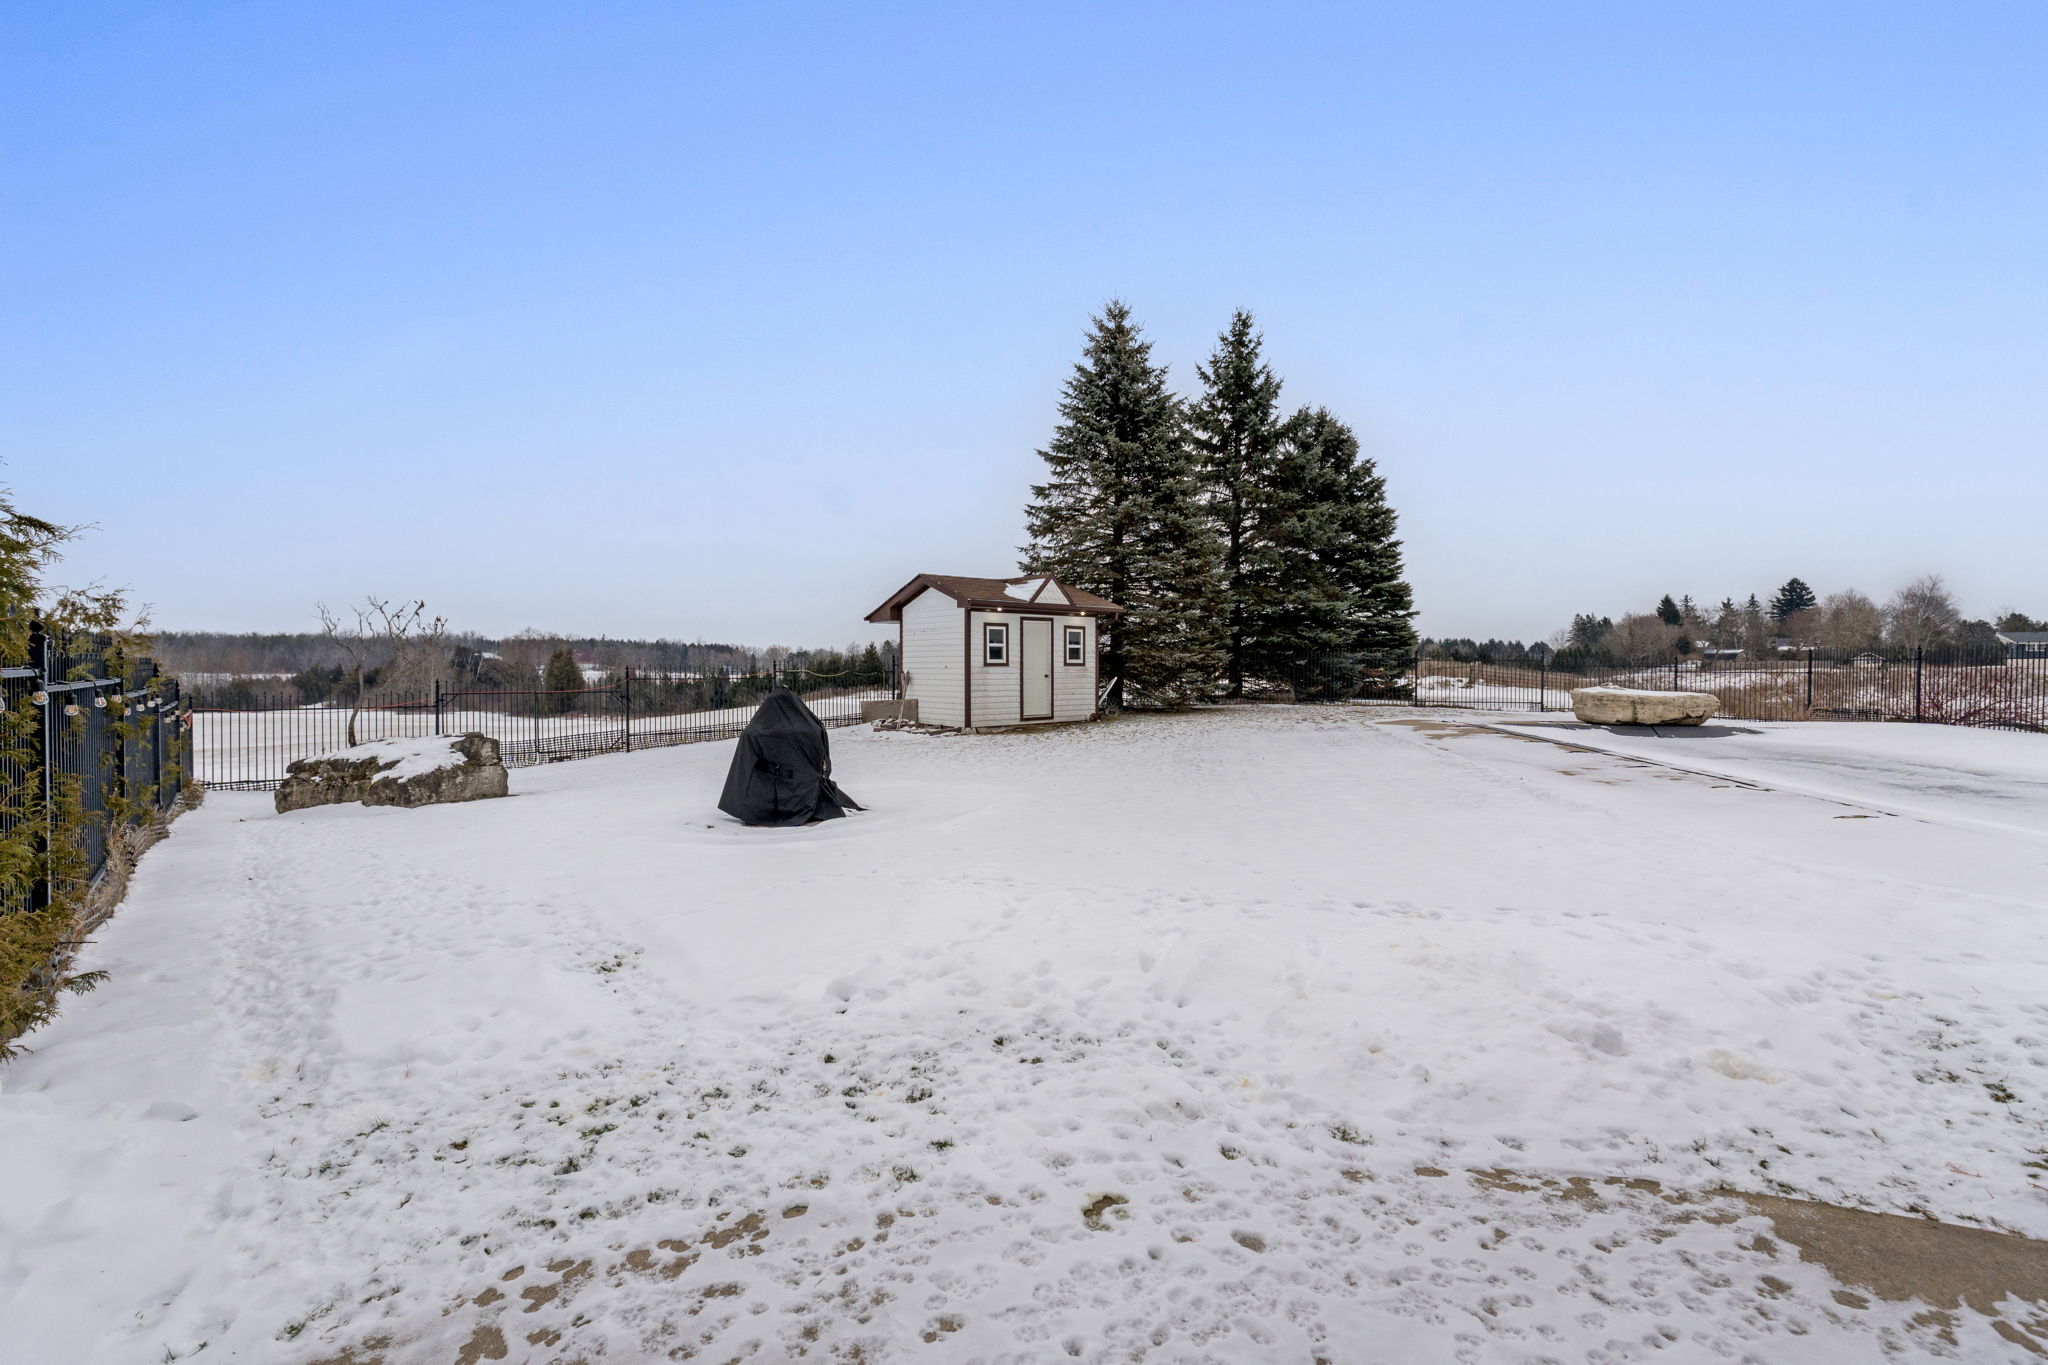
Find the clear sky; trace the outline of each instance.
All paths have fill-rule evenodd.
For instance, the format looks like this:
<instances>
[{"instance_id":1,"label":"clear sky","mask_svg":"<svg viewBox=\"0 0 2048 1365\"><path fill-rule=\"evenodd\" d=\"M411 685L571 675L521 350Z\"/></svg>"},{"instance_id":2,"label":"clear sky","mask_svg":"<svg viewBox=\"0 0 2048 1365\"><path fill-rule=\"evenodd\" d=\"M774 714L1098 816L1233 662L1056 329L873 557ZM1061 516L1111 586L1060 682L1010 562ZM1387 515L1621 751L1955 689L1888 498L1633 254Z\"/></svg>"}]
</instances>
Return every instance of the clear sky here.
<instances>
[{"instance_id":1,"label":"clear sky","mask_svg":"<svg viewBox=\"0 0 2048 1365\"><path fill-rule=\"evenodd\" d=\"M421 595L459 626L799 643L872 638L859 617L913 572L1012 572L1023 501L1091 309L1128 298L1183 387L1234 305L1256 310L1289 403L1325 403L1356 426L1389 480L1427 633L1542 637L1582 610L1644 610L1660 593L1765 594L1789 576L1882 594L1919 572L1945 572L1969 613L2048 610L2048 78L2048 4L2014 3L1173 4L91 3L19 0L0 10L0 475L28 511L98 525L65 572L130 586L169 628L302 629L317 599Z\"/></svg>"}]
</instances>

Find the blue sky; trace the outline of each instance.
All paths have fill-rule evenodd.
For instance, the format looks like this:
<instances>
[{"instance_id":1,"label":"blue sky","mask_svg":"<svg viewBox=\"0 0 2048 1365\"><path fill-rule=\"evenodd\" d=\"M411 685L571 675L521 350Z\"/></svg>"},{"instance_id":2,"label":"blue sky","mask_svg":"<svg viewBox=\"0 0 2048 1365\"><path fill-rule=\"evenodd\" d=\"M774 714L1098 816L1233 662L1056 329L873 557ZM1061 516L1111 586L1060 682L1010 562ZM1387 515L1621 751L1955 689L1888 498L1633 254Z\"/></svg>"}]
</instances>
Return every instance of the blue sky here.
<instances>
[{"instance_id":1,"label":"blue sky","mask_svg":"<svg viewBox=\"0 0 2048 1365\"><path fill-rule=\"evenodd\" d=\"M1946 573L1969 612L2048 611L2048 436L2048 5L1863 4L832 5L816 4L12 5L0 12L0 475L28 511L97 525L65 573L129 585L166 627L299 629L319 599L417 594L462 626L793 642L868 638L859 617L911 573L1010 571L1028 485L1091 309L1128 298L1183 387L1233 306L1255 309L1290 403L1326 404L1357 426L1399 509L1426 632L1540 637L1581 611L1643 609L1661 593L1764 594L1789 576L1882 594L1920 572Z\"/></svg>"}]
</instances>

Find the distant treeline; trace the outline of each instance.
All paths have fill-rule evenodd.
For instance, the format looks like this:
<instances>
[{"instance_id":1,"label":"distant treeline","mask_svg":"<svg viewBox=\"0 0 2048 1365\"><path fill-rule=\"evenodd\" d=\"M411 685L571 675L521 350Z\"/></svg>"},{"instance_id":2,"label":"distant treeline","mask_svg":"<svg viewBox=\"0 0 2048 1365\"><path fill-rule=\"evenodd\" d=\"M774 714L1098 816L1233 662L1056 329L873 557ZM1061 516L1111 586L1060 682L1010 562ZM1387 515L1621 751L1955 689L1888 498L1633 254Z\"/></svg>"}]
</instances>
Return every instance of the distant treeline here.
<instances>
[{"instance_id":1,"label":"distant treeline","mask_svg":"<svg viewBox=\"0 0 2048 1365\"><path fill-rule=\"evenodd\" d=\"M1751 592L1744 601L1728 595L1715 605L1698 604L1691 596L1664 595L1653 608L1612 618L1591 612L1575 615L1570 627L1557 633L1549 643L1558 651L1595 664L1626 665L1661 663L1701 655L1762 660L1810 649L1840 658L1865 653L1907 658L1917 651L1943 659L1997 661L2007 656L1999 634L2048 632L2048 621L2008 607L1990 619L1968 619L1939 575L1925 575L1897 589L1882 603L1851 586L1821 596L1801 578L1790 578L1768 601Z\"/></svg>"},{"instance_id":2,"label":"distant treeline","mask_svg":"<svg viewBox=\"0 0 2048 1365\"><path fill-rule=\"evenodd\" d=\"M654 689L703 691L719 705L740 679L779 678L801 689L886 683L895 668L896 643L824 649L554 635L529 630L506 638L451 631L403 650L387 646L364 673L363 692L425 694L437 684L450 691L541 690L564 694L581 687L610 685L630 669ZM188 689L214 703L252 706L276 697L299 704L351 704L357 683L345 647L333 637L316 633L246 633L169 631L154 634L151 652L165 670L186 680Z\"/></svg>"},{"instance_id":3,"label":"distant treeline","mask_svg":"<svg viewBox=\"0 0 2048 1365\"><path fill-rule=\"evenodd\" d=\"M1536 662L1549 657L1554 651L1541 641L1529 645L1519 640L1504 641L1497 638L1479 641L1469 638L1424 638L1420 643L1420 657L1466 662L1509 663Z\"/></svg>"},{"instance_id":4,"label":"distant treeline","mask_svg":"<svg viewBox=\"0 0 2048 1365\"><path fill-rule=\"evenodd\" d=\"M474 656L495 655L537 674L557 650L568 649L581 661L600 669L657 672L748 670L763 663L825 653L859 655L863 647L853 643L832 651L775 646L759 647L724 643L566 636L529 630L506 638L451 631L442 638L450 649L465 648ZM290 675L311 667L323 670L348 664L347 656L334 639L317 632L267 633L256 632L154 631L151 652L167 673L253 676Z\"/></svg>"}]
</instances>

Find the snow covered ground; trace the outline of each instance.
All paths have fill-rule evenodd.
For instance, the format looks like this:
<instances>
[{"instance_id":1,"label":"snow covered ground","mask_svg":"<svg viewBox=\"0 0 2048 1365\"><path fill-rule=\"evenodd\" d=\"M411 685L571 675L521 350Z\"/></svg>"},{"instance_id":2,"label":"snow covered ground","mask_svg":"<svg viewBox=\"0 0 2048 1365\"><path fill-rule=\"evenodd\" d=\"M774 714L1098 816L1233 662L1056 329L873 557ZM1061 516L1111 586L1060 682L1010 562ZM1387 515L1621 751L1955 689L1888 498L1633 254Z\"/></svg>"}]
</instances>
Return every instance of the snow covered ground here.
<instances>
[{"instance_id":1,"label":"snow covered ground","mask_svg":"<svg viewBox=\"0 0 2048 1365\"><path fill-rule=\"evenodd\" d=\"M1768 1204L1713 1194L1779 1195L2047 1237L2048 840L2048 738L1836 723L1682 741L1692 770L1797 775L1814 796L1583 751L1437 713L1273 706L984 738L836 731L837 777L871 812L806 830L743 830L713 810L730 745L704 744L514 772L512 800L412 810L331 807L275 816L265 794L217 793L152 854L84 965L112 971L0 1075L0 1357L35 1362L900 1361L1827 1361L2035 1359L1996 1282L1969 1306L1888 1301L1793 1250Z\"/></svg>"},{"instance_id":2,"label":"snow covered ground","mask_svg":"<svg viewBox=\"0 0 2048 1365\"><path fill-rule=\"evenodd\" d=\"M1990 829L2048 835L2048 737L1937 725L1715 721L1703 727L1589 728L1567 718L1514 716L1509 724L1549 727L1562 740L1776 787L1860 803L1893 813L1980 824Z\"/></svg>"}]
</instances>

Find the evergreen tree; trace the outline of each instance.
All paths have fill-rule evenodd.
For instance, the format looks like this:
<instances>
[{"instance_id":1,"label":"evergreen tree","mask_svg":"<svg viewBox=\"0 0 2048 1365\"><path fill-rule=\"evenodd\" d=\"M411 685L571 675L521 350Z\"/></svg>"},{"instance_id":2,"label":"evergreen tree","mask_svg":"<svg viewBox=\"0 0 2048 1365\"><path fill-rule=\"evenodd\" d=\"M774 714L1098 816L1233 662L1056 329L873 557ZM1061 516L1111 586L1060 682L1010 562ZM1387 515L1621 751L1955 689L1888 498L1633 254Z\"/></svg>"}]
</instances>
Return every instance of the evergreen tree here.
<instances>
[{"instance_id":1,"label":"evergreen tree","mask_svg":"<svg viewBox=\"0 0 2048 1365\"><path fill-rule=\"evenodd\" d=\"M1739 642L1742 649L1754 659L1769 657L1774 653L1769 642L1773 634L1769 618L1757 596L1752 592L1741 609Z\"/></svg>"},{"instance_id":2,"label":"evergreen tree","mask_svg":"<svg viewBox=\"0 0 2048 1365\"><path fill-rule=\"evenodd\" d=\"M1682 624L1684 617L1679 604L1667 593L1660 600L1655 613L1658 619L1665 624L1675 626Z\"/></svg>"},{"instance_id":3,"label":"evergreen tree","mask_svg":"<svg viewBox=\"0 0 2048 1365\"><path fill-rule=\"evenodd\" d=\"M1598 650L1604 637L1613 629L1613 620L1592 614L1575 614L1568 636L1567 648L1589 655Z\"/></svg>"},{"instance_id":4,"label":"evergreen tree","mask_svg":"<svg viewBox=\"0 0 2048 1365\"><path fill-rule=\"evenodd\" d=\"M1263 338L1255 332L1252 314L1237 309L1206 364L1196 368L1204 389L1187 416L1190 438L1199 458L1221 551L1225 669L1232 693L1241 692L1246 666L1257 649L1258 622L1274 613L1286 584L1262 531L1267 520L1279 511L1268 506L1275 482L1283 428L1277 407L1281 383L1261 358Z\"/></svg>"},{"instance_id":5,"label":"evergreen tree","mask_svg":"<svg viewBox=\"0 0 2048 1365\"><path fill-rule=\"evenodd\" d=\"M1799 578L1793 577L1782 586L1770 605L1769 614L1772 620L1782 623L1794 613L1810 610L1818 606L1818 600L1812 589Z\"/></svg>"},{"instance_id":6,"label":"evergreen tree","mask_svg":"<svg viewBox=\"0 0 2048 1365\"><path fill-rule=\"evenodd\" d=\"M1040 455L1047 465L1047 481L1034 486L1026 514L1030 543L1022 549L1026 572L1048 573L1119 603L1126 613L1107 622L1101 650L1102 681L1173 704L1198 696L1212 684L1222 661L1217 625L1218 579L1216 538L1203 509L1197 464L1185 436L1181 404L1168 389L1165 368L1151 363L1151 347L1121 301L1112 301L1092 321L1083 356L1064 386L1058 427Z\"/></svg>"},{"instance_id":7,"label":"evergreen tree","mask_svg":"<svg viewBox=\"0 0 2048 1365\"><path fill-rule=\"evenodd\" d=\"M1678 604L1680 612L1681 624L1690 635L1697 637L1705 631L1706 625L1702 614L1692 598L1688 594L1681 597Z\"/></svg>"},{"instance_id":8,"label":"evergreen tree","mask_svg":"<svg viewBox=\"0 0 2048 1365\"><path fill-rule=\"evenodd\" d=\"M1411 589L1404 580L1395 514L1386 502L1384 480L1371 460L1362 458L1355 434L1325 409L1301 410L1286 422L1272 472L1261 491L1256 543L1244 562L1248 584L1241 661L1254 668L1294 669L1319 652L1350 652L1405 656L1416 649Z\"/></svg>"},{"instance_id":9,"label":"evergreen tree","mask_svg":"<svg viewBox=\"0 0 2048 1365\"><path fill-rule=\"evenodd\" d=\"M1731 597L1725 597L1717 609L1710 636L1713 644L1719 648L1730 648L1739 645L1742 632L1742 619L1740 609Z\"/></svg>"},{"instance_id":10,"label":"evergreen tree","mask_svg":"<svg viewBox=\"0 0 2048 1365\"><path fill-rule=\"evenodd\" d=\"M571 649L559 648L552 653L545 667L542 680L544 694L541 709L546 714L563 714L573 709L577 699L576 695L584 686L584 677Z\"/></svg>"}]
</instances>

